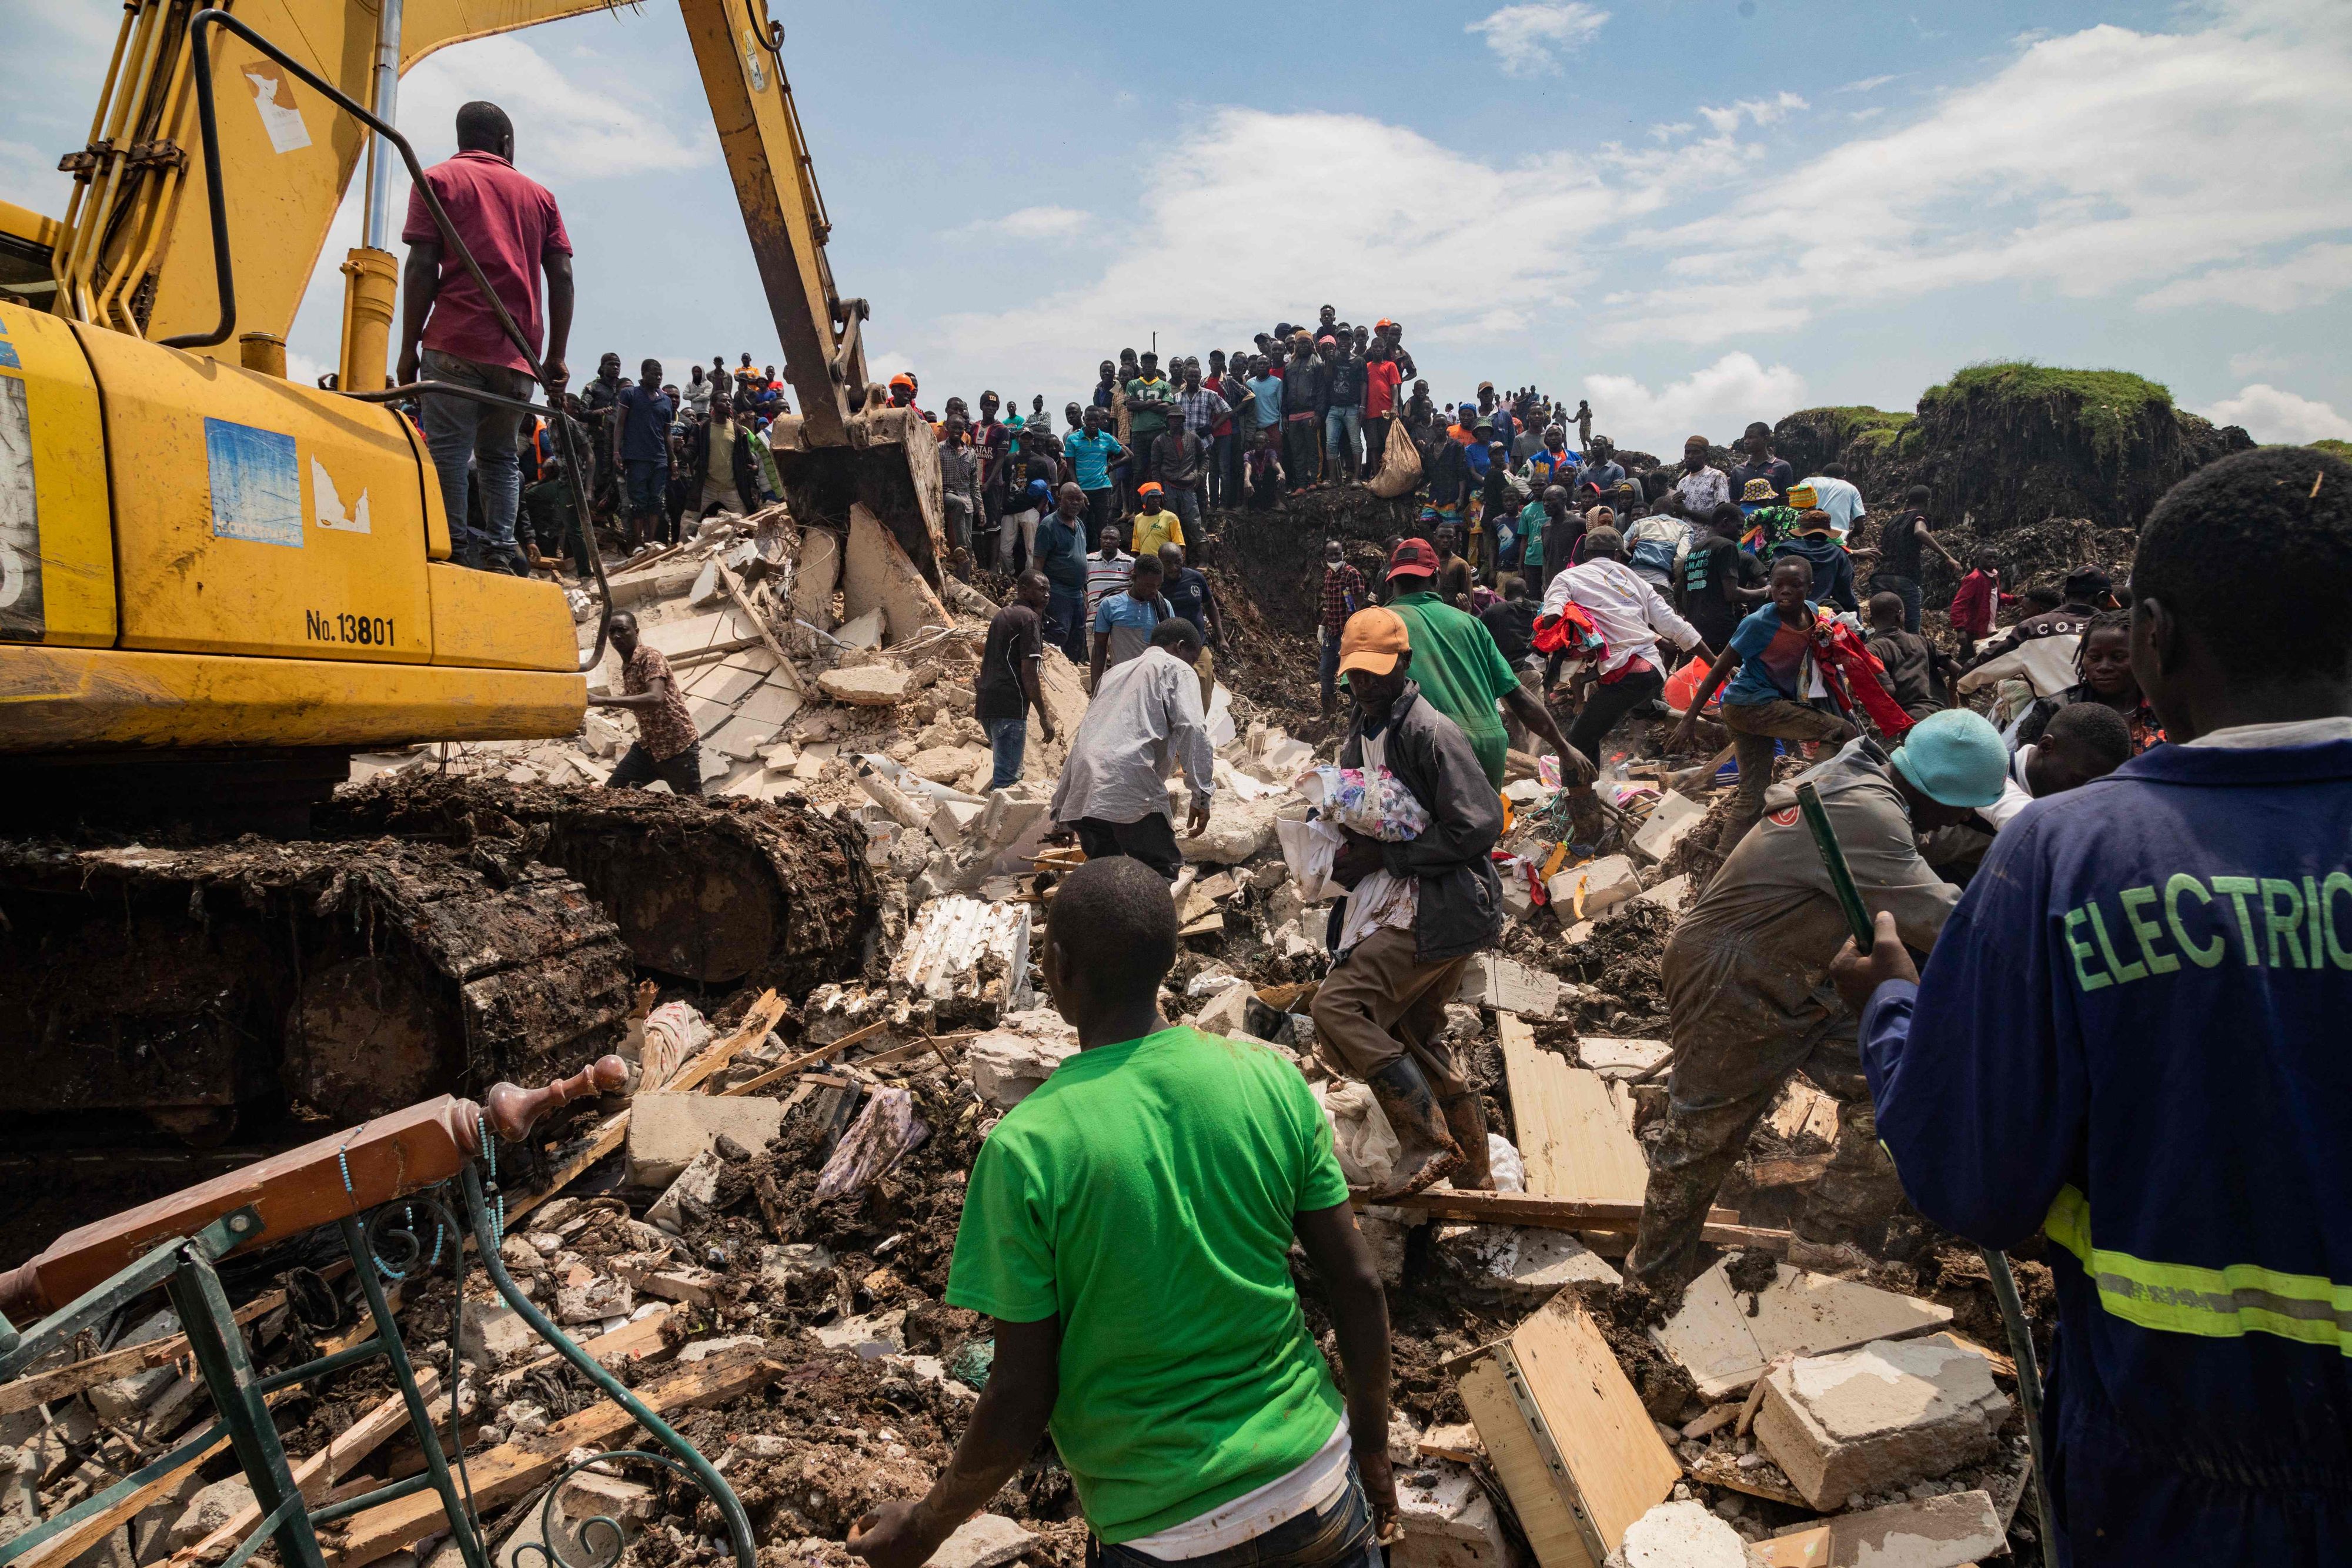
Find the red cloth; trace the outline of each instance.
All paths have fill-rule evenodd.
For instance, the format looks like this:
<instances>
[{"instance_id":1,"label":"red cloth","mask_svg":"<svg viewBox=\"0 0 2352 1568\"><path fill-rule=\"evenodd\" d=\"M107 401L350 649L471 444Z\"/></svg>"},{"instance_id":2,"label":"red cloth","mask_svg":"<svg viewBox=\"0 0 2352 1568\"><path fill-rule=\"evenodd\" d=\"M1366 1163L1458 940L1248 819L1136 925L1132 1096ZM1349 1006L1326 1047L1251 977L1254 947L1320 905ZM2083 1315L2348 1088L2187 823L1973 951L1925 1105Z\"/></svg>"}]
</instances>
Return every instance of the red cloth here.
<instances>
[{"instance_id":1,"label":"red cloth","mask_svg":"<svg viewBox=\"0 0 2352 1568\"><path fill-rule=\"evenodd\" d=\"M1816 618L1811 633L1815 659L1838 705L1851 716L1858 705L1874 727L1889 739L1898 738L1916 722L1878 679L1885 667L1850 627L1826 615Z\"/></svg>"},{"instance_id":2,"label":"red cloth","mask_svg":"<svg viewBox=\"0 0 2352 1568\"><path fill-rule=\"evenodd\" d=\"M1370 361L1366 366L1366 388L1363 408L1364 418L1387 417L1393 413L1402 377L1401 366L1392 361Z\"/></svg>"},{"instance_id":3,"label":"red cloth","mask_svg":"<svg viewBox=\"0 0 2352 1568\"><path fill-rule=\"evenodd\" d=\"M572 252L552 193L491 152L466 151L424 172L458 235L536 353L542 344L541 256ZM458 257L446 249L441 258L439 287L423 334L423 345L474 362L528 371L528 363L508 338ZM440 242L441 236L421 193L413 189L402 237L405 243Z\"/></svg>"}]
</instances>

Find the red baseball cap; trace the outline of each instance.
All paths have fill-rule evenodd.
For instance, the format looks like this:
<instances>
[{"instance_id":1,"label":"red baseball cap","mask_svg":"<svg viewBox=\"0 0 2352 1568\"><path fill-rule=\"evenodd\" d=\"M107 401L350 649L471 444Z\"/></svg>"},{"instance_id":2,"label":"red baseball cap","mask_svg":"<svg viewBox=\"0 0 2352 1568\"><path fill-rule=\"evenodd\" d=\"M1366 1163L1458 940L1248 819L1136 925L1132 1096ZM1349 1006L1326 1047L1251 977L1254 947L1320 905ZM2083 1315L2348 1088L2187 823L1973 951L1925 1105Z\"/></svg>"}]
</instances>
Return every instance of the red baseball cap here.
<instances>
[{"instance_id":1,"label":"red baseball cap","mask_svg":"<svg viewBox=\"0 0 2352 1568\"><path fill-rule=\"evenodd\" d=\"M1391 559L1389 570L1391 575L1434 575L1440 564L1433 545L1418 538L1409 538L1400 542Z\"/></svg>"}]
</instances>

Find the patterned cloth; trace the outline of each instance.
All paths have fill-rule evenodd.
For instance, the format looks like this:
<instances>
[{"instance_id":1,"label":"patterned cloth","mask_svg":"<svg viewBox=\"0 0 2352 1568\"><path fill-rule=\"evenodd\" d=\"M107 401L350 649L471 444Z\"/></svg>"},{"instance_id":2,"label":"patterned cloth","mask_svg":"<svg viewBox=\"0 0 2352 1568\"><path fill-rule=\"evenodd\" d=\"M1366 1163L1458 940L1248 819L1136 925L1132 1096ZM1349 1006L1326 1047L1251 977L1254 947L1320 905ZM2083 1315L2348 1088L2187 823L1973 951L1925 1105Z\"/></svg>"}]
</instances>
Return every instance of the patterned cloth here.
<instances>
[{"instance_id":1,"label":"patterned cloth","mask_svg":"<svg viewBox=\"0 0 2352 1568\"><path fill-rule=\"evenodd\" d=\"M665 760L697 744L698 737L693 719L664 654L642 641L623 666L623 695L636 695L654 691L657 683L664 683L664 700L656 706L635 712L640 742L656 760Z\"/></svg>"},{"instance_id":2,"label":"patterned cloth","mask_svg":"<svg viewBox=\"0 0 2352 1568\"><path fill-rule=\"evenodd\" d=\"M1322 581L1320 623L1336 639L1343 630L1347 620L1353 612L1370 606L1370 599L1364 578L1357 568L1344 563L1335 569L1327 567Z\"/></svg>"},{"instance_id":3,"label":"patterned cloth","mask_svg":"<svg viewBox=\"0 0 2352 1568\"><path fill-rule=\"evenodd\" d=\"M1727 476L1718 468L1704 466L1694 473L1686 472L1676 480L1675 488L1684 504L1687 515L1694 519L1704 519L1717 507L1731 499Z\"/></svg>"}]
</instances>

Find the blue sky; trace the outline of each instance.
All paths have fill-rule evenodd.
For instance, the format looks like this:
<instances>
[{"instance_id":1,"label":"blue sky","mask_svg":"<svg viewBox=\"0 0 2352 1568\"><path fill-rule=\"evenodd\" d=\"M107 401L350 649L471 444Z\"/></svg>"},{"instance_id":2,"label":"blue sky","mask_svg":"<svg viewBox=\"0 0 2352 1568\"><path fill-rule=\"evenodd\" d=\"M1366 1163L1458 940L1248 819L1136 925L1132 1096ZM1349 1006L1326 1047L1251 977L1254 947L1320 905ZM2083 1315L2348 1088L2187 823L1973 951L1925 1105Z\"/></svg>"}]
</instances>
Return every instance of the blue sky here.
<instances>
[{"instance_id":1,"label":"blue sky","mask_svg":"<svg viewBox=\"0 0 2352 1568\"><path fill-rule=\"evenodd\" d=\"M1060 408L1121 345L1204 353L1331 301L1349 320L1395 315L1438 394L1463 395L1483 378L1591 399L1602 431L1654 452L1818 402L1904 408L1958 365L1995 357L2131 370L2168 383L2182 403L2279 441L2352 434L2352 6L2342 0L2217 0L2193 5L1793 5L1782 0L1538 0L1531 4L961 7L869 0L854 7L772 5L835 227L832 259L843 290L871 298L874 362L919 373L927 404L986 387ZM778 352L675 6L650 3L447 49L409 73L401 118L428 158L446 155L456 104L490 96L517 120L520 163L557 193L579 253L575 371L606 348L667 361ZM82 137L119 10L112 0L56 0L5 24L20 81L51 85L0 102L0 195L52 213L64 205L55 157ZM292 339L297 363L331 361L340 307L334 266L357 232L347 203Z\"/></svg>"}]
</instances>

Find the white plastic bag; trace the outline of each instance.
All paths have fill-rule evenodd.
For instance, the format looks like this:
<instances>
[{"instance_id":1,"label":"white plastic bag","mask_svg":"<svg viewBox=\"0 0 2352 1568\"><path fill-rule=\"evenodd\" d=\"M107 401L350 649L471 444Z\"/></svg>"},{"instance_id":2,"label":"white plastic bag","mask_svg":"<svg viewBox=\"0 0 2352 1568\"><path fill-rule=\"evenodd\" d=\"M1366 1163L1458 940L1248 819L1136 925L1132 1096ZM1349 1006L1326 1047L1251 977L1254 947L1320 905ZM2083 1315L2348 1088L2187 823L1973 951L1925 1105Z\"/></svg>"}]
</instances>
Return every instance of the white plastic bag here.
<instances>
[{"instance_id":1,"label":"white plastic bag","mask_svg":"<svg viewBox=\"0 0 2352 1568\"><path fill-rule=\"evenodd\" d=\"M1335 1153L1349 1185L1382 1188L1391 1183L1401 1145L1367 1085L1353 1081L1337 1080L1311 1086L1333 1129Z\"/></svg>"},{"instance_id":2,"label":"white plastic bag","mask_svg":"<svg viewBox=\"0 0 2352 1568\"><path fill-rule=\"evenodd\" d=\"M1277 817L1275 823L1277 838L1300 898L1309 904L1345 894L1347 890L1329 879L1338 852L1346 841L1338 830L1320 821L1297 821Z\"/></svg>"},{"instance_id":3,"label":"white plastic bag","mask_svg":"<svg viewBox=\"0 0 2352 1568\"><path fill-rule=\"evenodd\" d=\"M1497 1192L1524 1192L1526 1188L1525 1167L1523 1158L1514 1145L1500 1134L1490 1132L1487 1135L1490 1172L1493 1189Z\"/></svg>"}]
</instances>

